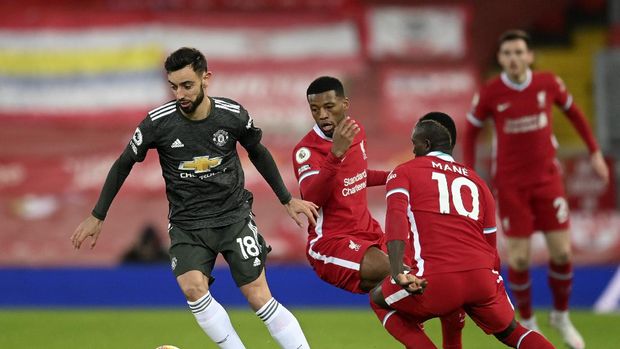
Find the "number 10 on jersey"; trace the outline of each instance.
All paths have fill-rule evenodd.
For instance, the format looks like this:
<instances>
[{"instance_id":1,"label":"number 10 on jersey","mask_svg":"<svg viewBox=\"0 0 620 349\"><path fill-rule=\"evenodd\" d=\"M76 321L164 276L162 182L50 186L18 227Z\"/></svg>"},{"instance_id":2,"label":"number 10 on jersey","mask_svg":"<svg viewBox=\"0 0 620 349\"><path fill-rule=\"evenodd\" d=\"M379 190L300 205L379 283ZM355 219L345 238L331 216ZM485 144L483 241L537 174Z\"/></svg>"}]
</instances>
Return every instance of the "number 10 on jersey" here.
<instances>
[{"instance_id":1,"label":"number 10 on jersey","mask_svg":"<svg viewBox=\"0 0 620 349\"><path fill-rule=\"evenodd\" d=\"M450 214L450 198L452 199L452 203L459 215L465 216L478 221L479 215L479 194L477 186L469 179L465 177L458 177L453 180L450 185L450 190L448 187L448 182L447 177L444 173L432 172L432 180L437 181L439 196L439 212L442 214ZM471 194L472 203L471 204L471 209L469 212L465 207L461 193L461 190L463 186L467 187Z\"/></svg>"}]
</instances>

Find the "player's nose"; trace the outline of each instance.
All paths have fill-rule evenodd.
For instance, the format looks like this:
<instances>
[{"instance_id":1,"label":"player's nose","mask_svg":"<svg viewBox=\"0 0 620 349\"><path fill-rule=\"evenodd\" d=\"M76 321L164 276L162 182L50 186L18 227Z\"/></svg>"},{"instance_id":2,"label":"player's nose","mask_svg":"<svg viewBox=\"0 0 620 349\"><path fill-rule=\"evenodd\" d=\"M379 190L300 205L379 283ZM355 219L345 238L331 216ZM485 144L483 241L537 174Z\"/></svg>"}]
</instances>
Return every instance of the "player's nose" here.
<instances>
[{"instance_id":1,"label":"player's nose","mask_svg":"<svg viewBox=\"0 0 620 349\"><path fill-rule=\"evenodd\" d=\"M178 90L174 91L175 97L177 100L181 99L185 97L185 93L180 89L176 89Z\"/></svg>"},{"instance_id":2,"label":"player's nose","mask_svg":"<svg viewBox=\"0 0 620 349\"><path fill-rule=\"evenodd\" d=\"M322 120L328 119L329 115L326 110L325 108L320 108L319 111L319 118Z\"/></svg>"}]
</instances>

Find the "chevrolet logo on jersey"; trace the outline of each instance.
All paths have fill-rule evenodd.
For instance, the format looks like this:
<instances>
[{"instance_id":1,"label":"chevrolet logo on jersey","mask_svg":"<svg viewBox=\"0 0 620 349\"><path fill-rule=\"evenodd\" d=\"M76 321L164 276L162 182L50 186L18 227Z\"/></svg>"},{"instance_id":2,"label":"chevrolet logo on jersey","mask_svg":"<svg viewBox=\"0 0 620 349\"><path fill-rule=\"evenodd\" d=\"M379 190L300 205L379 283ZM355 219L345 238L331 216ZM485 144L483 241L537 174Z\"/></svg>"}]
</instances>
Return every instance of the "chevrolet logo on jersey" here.
<instances>
[{"instance_id":1,"label":"chevrolet logo on jersey","mask_svg":"<svg viewBox=\"0 0 620 349\"><path fill-rule=\"evenodd\" d=\"M199 157L194 157L192 161L182 161L179 166L179 170L194 171L194 173L201 173L210 172L212 168L216 167L222 163L222 157L211 158L208 156L201 156Z\"/></svg>"}]
</instances>

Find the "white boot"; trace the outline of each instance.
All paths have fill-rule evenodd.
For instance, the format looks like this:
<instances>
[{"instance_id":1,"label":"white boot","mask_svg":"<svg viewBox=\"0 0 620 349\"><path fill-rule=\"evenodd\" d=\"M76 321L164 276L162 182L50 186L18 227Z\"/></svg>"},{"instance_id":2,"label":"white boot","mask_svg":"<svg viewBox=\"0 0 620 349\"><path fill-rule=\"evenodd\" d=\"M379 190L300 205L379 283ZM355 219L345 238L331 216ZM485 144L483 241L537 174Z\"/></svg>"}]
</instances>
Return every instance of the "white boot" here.
<instances>
[{"instance_id":1,"label":"white boot","mask_svg":"<svg viewBox=\"0 0 620 349\"><path fill-rule=\"evenodd\" d=\"M537 323L536 318L533 314L532 317L528 319L520 319L520 324L526 328L533 331L540 333L538 334L542 334L542 333Z\"/></svg>"},{"instance_id":2,"label":"white boot","mask_svg":"<svg viewBox=\"0 0 620 349\"><path fill-rule=\"evenodd\" d=\"M568 311L562 311L552 310L550 313L550 325L558 330L562 337L565 343L572 349L585 349L585 343L582 337L572 323L569 318Z\"/></svg>"}]
</instances>

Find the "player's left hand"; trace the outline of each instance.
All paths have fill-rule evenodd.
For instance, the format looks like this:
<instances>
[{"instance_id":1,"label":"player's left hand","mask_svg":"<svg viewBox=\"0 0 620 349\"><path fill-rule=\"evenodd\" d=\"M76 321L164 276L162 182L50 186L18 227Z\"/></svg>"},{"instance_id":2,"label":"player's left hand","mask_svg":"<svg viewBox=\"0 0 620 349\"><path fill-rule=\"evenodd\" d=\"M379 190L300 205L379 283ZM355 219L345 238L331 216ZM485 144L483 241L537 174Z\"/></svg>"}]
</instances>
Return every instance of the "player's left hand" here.
<instances>
[{"instance_id":1,"label":"player's left hand","mask_svg":"<svg viewBox=\"0 0 620 349\"><path fill-rule=\"evenodd\" d=\"M318 218L318 206L312 202L299 199L293 197L285 206L290 217L296 222L299 227L303 227L303 222L299 219L298 214L304 214L308 219L308 221L311 226L316 226L316 218Z\"/></svg>"},{"instance_id":2,"label":"player's left hand","mask_svg":"<svg viewBox=\"0 0 620 349\"><path fill-rule=\"evenodd\" d=\"M607 184L609 183L609 170L604 158L600 150L592 154L590 158L591 164L594 170L599 177Z\"/></svg>"}]
</instances>

